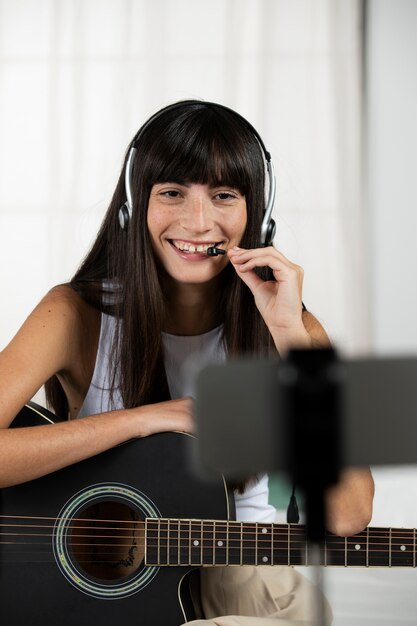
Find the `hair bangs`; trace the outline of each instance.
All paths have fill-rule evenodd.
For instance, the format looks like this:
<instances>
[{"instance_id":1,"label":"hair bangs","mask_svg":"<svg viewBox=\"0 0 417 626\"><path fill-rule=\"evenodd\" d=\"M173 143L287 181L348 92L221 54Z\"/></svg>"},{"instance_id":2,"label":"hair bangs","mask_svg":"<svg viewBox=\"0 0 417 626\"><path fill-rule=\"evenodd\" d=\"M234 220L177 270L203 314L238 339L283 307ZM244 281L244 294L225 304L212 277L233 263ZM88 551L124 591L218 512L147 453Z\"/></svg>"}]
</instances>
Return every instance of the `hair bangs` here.
<instances>
[{"instance_id":1,"label":"hair bangs","mask_svg":"<svg viewBox=\"0 0 417 626\"><path fill-rule=\"evenodd\" d=\"M262 157L256 140L251 133L242 137L242 128L236 129L220 123L217 119L210 116L205 123L191 129L189 124L184 124L174 132L164 136L169 145L165 145L163 152L170 155L170 160L165 159L163 165L154 182L168 182L208 184L211 188L226 185L239 190L242 195L246 195L253 176L254 152L262 164Z\"/></svg>"}]
</instances>

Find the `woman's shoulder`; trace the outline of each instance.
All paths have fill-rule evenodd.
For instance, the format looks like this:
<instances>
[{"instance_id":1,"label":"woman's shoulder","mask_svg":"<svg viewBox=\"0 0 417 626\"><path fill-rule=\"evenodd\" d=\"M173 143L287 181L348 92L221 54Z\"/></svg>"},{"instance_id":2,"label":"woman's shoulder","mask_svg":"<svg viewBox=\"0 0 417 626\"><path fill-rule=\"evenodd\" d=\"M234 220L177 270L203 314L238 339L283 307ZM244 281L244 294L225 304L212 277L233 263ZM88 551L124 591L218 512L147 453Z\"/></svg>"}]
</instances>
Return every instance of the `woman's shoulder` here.
<instances>
[{"instance_id":1,"label":"woman's shoulder","mask_svg":"<svg viewBox=\"0 0 417 626\"><path fill-rule=\"evenodd\" d=\"M68 314L77 314L82 313L83 309L89 306L77 292L77 291L68 284L60 284L51 288L42 299L39 304L41 306L45 304L48 305L50 304L60 309L62 312L67 311Z\"/></svg>"},{"instance_id":2,"label":"woman's shoulder","mask_svg":"<svg viewBox=\"0 0 417 626\"><path fill-rule=\"evenodd\" d=\"M2 412L1 421L5 426L24 403L28 401L50 377L61 372L74 372L77 364L84 359L80 358L86 353L90 362L95 349L100 325L100 314L87 304L69 286L57 286L48 292L30 314L11 341L0 353L0 396L2 400Z\"/></svg>"},{"instance_id":3,"label":"woman's shoulder","mask_svg":"<svg viewBox=\"0 0 417 626\"><path fill-rule=\"evenodd\" d=\"M87 352L90 344L95 346L100 326L100 312L92 307L73 289L68 285L59 285L54 287L46 294L32 311L6 349L7 353L14 358L27 358L28 353L35 354L45 361L50 363L53 371L49 371L50 367L45 367L50 375L71 367L73 362L79 360L80 352Z\"/></svg>"},{"instance_id":4,"label":"woman's shoulder","mask_svg":"<svg viewBox=\"0 0 417 626\"><path fill-rule=\"evenodd\" d=\"M94 308L68 284L62 284L54 287L45 295L35 309L33 313L41 314L54 317L54 318L61 319L66 323L83 325L88 324L89 319L96 319L100 317L100 311Z\"/></svg>"}]
</instances>

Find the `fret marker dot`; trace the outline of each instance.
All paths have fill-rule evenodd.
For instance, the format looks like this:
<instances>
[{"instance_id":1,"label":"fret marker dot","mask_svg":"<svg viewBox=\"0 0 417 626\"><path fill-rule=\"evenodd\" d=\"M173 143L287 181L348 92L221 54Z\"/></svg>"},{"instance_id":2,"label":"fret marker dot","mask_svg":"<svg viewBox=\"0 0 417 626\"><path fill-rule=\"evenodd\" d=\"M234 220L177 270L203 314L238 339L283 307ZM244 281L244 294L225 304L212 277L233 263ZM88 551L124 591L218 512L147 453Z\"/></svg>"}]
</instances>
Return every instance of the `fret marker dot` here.
<instances>
[{"instance_id":1,"label":"fret marker dot","mask_svg":"<svg viewBox=\"0 0 417 626\"><path fill-rule=\"evenodd\" d=\"M199 541L198 540L194 540L193 543L194 546L198 546L199 545Z\"/></svg>"},{"instance_id":2,"label":"fret marker dot","mask_svg":"<svg viewBox=\"0 0 417 626\"><path fill-rule=\"evenodd\" d=\"M401 545L400 549L402 550L400 551L405 551L406 550L406 546L405 545Z\"/></svg>"},{"instance_id":3,"label":"fret marker dot","mask_svg":"<svg viewBox=\"0 0 417 626\"><path fill-rule=\"evenodd\" d=\"M268 562L268 557L264 556L263 558L262 556L262 561L264 562Z\"/></svg>"},{"instance_id":4,"label":"fret marker dot","mask_svg":"<svg viewBox=\"0 0 417 626\"><path fill-rule=\"evenodd\" d=\"M267 529L268 528L262 528L262 533L265 534L268 532Z\"/></svg>"},{"instance_id":5,"label":"fret marker dot","mask_svg":"<svg viewBox=\"0 0 417 626\"><path fill-rule=\"evenodd\" d=\"M360 544L356 544L355 547L356 550L360 550L361 549L361 545Z\"/></svg>"},{"instance_id":6,"label":"fret marker dot","mask_svg":"<svg viewBox=\"0 0 417 626\"><path fill-rule=\"evenodd\" d=\"M223 546L223 541L219 540L217 543L218 546L221 547Z\"/></svg>"}]
</instances>

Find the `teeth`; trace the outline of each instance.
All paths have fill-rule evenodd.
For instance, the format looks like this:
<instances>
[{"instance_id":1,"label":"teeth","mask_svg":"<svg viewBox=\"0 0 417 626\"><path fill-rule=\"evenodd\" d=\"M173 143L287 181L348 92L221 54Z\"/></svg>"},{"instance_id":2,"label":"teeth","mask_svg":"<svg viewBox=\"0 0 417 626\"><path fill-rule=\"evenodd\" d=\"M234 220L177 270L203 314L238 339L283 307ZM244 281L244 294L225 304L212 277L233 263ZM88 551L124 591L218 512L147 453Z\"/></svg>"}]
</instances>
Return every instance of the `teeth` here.
<instances>
[{"instance_id":1,"label":"teeth","mask_svg":"<svg viewBox=\"0 0 417 626\"><path fill-rule=\"evenodd\" d=\"M207 252L207 249L215 245L215 243L201 244L196 245L177 240L172 240L173 245L177 248L188 253L193 253L197 252L199 253L203 253Z\"/></svg>"}]
</instances>

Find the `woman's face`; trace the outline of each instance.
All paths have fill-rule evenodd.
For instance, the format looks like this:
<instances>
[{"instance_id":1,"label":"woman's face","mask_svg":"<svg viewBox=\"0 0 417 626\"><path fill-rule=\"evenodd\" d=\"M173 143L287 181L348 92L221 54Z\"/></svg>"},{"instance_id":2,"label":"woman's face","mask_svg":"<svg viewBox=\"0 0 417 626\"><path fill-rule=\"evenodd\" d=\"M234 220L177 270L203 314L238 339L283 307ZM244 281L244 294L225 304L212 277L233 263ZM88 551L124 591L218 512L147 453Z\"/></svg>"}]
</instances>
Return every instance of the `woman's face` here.
<instances>
[{"instance_id":1,"label":"woman's face","mask_svg":"<svg viewBox=\"0 0 417 626\"><path fill-rule=\"evenodd\" d=\"M207 255L207 248L214 245L225 250L239 244L246 226L247 218L245 197L236 189L228 186L211 187L207 185L193 183L181 184L168 182L155 184L152 188L148 206L147 223L154 251L169 276L180 283L204 283L218 275L229 262L225 254L214 257Z\"/></svg>"}]
</instances>

